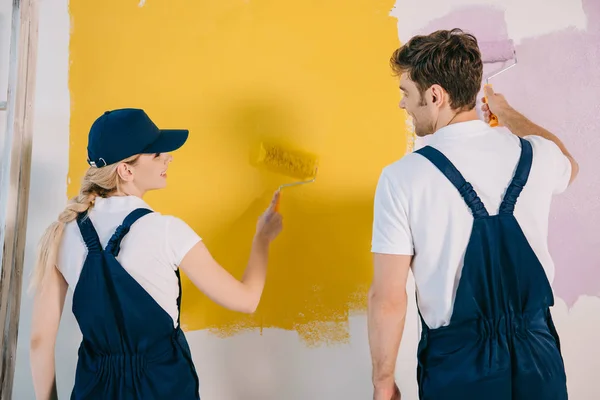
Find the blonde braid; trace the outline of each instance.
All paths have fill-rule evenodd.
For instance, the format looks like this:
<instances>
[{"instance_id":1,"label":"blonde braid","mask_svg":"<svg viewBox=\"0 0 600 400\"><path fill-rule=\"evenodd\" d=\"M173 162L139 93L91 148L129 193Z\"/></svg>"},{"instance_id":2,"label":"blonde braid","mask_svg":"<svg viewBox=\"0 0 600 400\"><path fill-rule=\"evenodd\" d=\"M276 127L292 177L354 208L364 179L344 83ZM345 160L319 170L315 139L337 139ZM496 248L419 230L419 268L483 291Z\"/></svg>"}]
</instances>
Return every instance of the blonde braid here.
<instances>
[{"instance_id":1,"label":"blonde braid","mask_svg":"<svg viewBox=\"0 0 600 400\"><path fill-rule=\"evenodd\" d=\"M82 184L78 195L69 200L65 208L59 215L57 221L53 222L46 230L39 243L37 257L30 286L30 290L43 286L44 278L51 268L57 267L58 259L58 253L66 224L67 224L77 219L78 215L87 211L92 208L96 197L109 197L116 192L120 184L120 180L117 170L118 165L122 163L126 163L134 165L139 156L133 156L123 161L100 168L89 168L86 172L82 180Z\"/></svg>"}]
</instances>

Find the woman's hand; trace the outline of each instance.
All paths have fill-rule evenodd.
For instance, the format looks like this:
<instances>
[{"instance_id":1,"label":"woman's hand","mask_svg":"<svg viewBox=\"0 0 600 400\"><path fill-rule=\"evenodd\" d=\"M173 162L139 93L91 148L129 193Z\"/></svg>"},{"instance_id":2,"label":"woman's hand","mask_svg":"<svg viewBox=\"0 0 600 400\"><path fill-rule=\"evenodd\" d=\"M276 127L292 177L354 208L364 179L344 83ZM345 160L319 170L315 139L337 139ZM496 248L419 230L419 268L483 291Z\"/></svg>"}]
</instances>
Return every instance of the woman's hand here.
<instances>
[{"instance_id":1,"label":"woman's hand","mask_svg":"<svg viewBox=\"0 0 600 400\"><path fill-rule=\"evenodd\" d=\"M275 206L279 200L280 193L279 190L274 193L271 203L267 209L260 217L257 223L256 236L264 239L269 242L273 241L278 236L282 229L282 216L275 210Z\"/></svg>"}]
</instances>

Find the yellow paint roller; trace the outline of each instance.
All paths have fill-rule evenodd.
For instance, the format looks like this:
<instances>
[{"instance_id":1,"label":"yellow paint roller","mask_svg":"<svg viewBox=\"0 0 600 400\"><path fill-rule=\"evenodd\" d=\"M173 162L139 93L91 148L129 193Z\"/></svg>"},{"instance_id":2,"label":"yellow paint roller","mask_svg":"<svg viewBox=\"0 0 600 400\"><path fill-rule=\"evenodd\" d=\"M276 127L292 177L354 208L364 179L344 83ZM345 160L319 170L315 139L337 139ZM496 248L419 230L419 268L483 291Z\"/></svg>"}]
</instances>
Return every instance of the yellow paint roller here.
<instances>
[{"instance_id":1,"label":"yellow paint roller","mask_svg":"<svg viewBox=\"0 0 600 400\"><path fill-rule=\"evenodd\" d=\"M492 87L488 80L498 75L515 66L517 62L516 52L513 41L509 39L510 40L494 41L480 42L479 47L481 54L483 63L492 63L513 61L513 63L486 77L486 86ZM490 112L490 119L489 124L492 128L498 126L498 117ZM487 102L487 98L484 96L484 102Z\"/></svg>"},{"instance_id":2,"label":"yellow paint roller","mask_svg":"<svg viewBox=\"0 0 600 400\"><path fill-rule=\"evenodd\" d=\"M260 143L258 154L256 161L257 166L264 168L272 172L298 179L299 181L283 184L279 186L279 192L284 188L311 183L315 181L318 168L318 158L313 154L297 150L293 150L284 146L274 143L264 141ZM279 211L279 202L281 198L281 193L275 206L275 210Z\"/></svg>"}]
</instances>

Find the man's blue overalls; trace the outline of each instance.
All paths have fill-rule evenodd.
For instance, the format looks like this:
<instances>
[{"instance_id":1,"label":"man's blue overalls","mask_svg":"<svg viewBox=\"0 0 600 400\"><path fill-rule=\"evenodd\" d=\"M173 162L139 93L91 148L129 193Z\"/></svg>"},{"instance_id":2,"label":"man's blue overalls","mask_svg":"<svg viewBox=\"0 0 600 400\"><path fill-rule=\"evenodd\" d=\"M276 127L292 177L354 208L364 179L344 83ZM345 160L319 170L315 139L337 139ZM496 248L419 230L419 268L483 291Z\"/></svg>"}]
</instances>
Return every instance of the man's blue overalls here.
<instances>
[{"instance_id":1,"label":"man's blue overalls","mask_svg":"<svg viewBox=\"0 0 600 400\"><path fill-rule=\"evenodd\" d=\"M566 379L559 340L549 309L554 303L553 292L542 266L528 242L513 213L517 199L528 179L533 157L531 144L521 138L521 156L513 179L507 190L497 215L490 216L473 188L447 158L439 151L429 146L416 151L435 165L458 190L474 216L472 231L464 258L464 263L449 325L435 329L429 329L421 317L423 329L418 349L418 363L417 374L420 400L567 400Z\"/></svg>"},{"instance_id":2,"label":"man's blue overalls","mask_svg":"<svg viewBox=\"0 0 600 400\"><path fill-rule=\"evenodd\" d=\"M86 213L80 214L77 222L88 251L73 297L73 311L83 335L71 399L131 399L150 400L199 399L199 381L193 364L189 347L180 327L174 328L172 318L129 274L116 259L120 249L120 244L134 222L151 211L147 209L136 209L127 216L103 250L93 225ZM181 302L181 285L177 271L179 286L178 310Z\"/></svg>"}]
</instances>

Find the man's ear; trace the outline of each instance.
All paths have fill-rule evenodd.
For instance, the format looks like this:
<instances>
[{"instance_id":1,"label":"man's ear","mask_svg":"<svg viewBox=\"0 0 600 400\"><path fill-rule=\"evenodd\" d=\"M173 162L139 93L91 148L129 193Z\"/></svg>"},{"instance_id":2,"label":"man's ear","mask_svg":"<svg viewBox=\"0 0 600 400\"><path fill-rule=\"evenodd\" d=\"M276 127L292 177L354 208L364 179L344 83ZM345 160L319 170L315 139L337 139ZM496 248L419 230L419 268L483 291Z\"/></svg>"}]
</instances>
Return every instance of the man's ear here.
<instances>
[{"instance_id":1,"label":"man's ear","mask_svg":"<svg viewBox=\"0 0 600 400\"><path fill-rule=\"evenodd\" d=\"M446 101L446 94L442 87L437 84L435 84L431 86L430 91L431 89L432 103L435 105L439 107Z\"/></svg>"}]
</instances>

